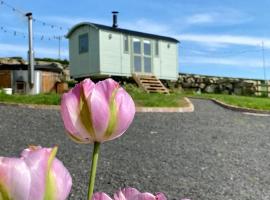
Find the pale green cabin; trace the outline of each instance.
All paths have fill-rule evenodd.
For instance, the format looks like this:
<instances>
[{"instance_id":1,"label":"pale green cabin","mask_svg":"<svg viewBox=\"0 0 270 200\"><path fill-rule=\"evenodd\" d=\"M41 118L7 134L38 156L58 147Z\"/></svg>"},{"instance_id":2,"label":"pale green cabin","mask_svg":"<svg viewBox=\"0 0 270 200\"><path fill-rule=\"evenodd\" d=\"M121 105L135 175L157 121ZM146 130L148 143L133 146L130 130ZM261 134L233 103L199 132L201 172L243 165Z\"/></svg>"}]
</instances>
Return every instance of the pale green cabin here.
<instances>
[{"instance_id":1,"label":"pale green cabin","mask_svg":"<svg viewBox=\"0 0 270 200\"><path fill-rule=\"evenodd\" d=\"M176 80L178 76L178 45L179 41L174 38L140 32L92 23L81 23L74 26L67 35L69 40L70 74L73 79L80 79L88 77L99 77L118 76L131 77L133 73L140 74L155 75L157 78L167 80Z\"/></svg>"}]
</instances>

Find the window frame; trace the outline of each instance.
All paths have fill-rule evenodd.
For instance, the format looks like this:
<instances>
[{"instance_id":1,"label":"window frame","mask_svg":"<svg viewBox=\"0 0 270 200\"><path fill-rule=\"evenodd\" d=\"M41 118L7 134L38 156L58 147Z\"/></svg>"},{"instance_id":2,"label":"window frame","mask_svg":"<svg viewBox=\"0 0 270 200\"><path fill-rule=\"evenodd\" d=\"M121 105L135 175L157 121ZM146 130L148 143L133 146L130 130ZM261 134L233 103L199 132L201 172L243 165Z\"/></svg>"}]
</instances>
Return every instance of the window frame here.
<instances>
[{"instance_id":1,"label":"window frame","mask_svg":"<svg viewBox=\"0 0 270 200\"><path fill-rule=\"evenodd\" d=\"M78 37L78 46L79 54L88 53L89 51L89 37L88 33L82 33L84 34L80 34ZM87 40L87 42L82 41L84 40ZM86 48L81 48L84 47Z\"/></svg>"},{"instance_id":2,"label":"window frame","mask_svg":"<svg viewBox=\"0 0 270 200\"><path fill-rule=\"evenodd\" d=\"M130 48L129 40L129 36L125 34L124 36L123 34L123 45L124 53L129 54Z\"/></svg>"},{"instance_id":3,"label":"window frame","mask_svg":"<svg viewBox=\"0 0 270 200\"><path fill-rule=\"evenodd\" d=\"M134 72L143 73L153 73L153 43L152 39L147 38L133 37L131 39L132 59L133 64L132 64ZM141 71L136 71L135 68L135 56L137 56L141 58ZM134 52L134 41L139 41L140 43L140 53L138 53ZM146 41L149 42L150 48L150 54L145 54L144 42ZM151 59L150 60L150 71L146 72L145 67L145 58Z\"/></svg>"},{"instance_id":4,"label":"window frame","mask_svg":"<svg viewBox=\"0 0 270 200\"><path fill-rule=\"evenodd\" d=\"M154 43L154 53L155 57L159 57L160 53L159 45L160 47L159 42L159 40L155 40Z\"/></svg>"}]
</instances>

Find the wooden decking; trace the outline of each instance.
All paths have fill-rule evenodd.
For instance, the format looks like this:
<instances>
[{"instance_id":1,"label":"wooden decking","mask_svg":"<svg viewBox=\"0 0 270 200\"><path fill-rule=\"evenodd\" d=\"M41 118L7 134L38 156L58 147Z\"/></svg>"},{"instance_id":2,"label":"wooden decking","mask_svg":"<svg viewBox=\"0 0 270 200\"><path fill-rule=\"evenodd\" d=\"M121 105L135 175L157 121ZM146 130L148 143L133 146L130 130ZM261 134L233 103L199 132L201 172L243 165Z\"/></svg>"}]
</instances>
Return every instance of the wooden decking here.
<instances>
[{"instance_id":1,"label":"wooden decking","mask_svg":"<svg viewBox=\"0 0 270 200\"><path fill-rule=\"evenodd\" d=\"M137 74L133 74L133 78L138 85L140 87L148 93L160 93L169 94L169 90L165 87L159 79L153 75L147 75Z\"/></svg>"}]
</instances>

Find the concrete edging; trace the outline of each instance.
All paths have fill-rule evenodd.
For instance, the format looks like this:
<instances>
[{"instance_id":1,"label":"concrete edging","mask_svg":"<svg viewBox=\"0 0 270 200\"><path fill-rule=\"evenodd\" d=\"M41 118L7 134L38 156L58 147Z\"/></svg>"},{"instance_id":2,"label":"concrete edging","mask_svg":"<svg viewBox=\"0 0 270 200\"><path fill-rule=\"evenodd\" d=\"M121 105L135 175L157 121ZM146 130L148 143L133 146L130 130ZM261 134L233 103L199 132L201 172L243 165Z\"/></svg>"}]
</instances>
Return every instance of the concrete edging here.
<instances>
[{"instance_id":1,"label":"concrete edging","mask_svg":"<svg viewBox=\"0 0 270 200\"><path fill-rule=\"evenodd\" d=\"M258 110L257 109L245 108L232 105L230 105L215 99L211 99L213 102L223 107L233 111L243 112L248 113L263 114L270 114L270 111Z\"/></svg>"},{"instance_id":2,"label":"concrete edging","mask_svg":"<svg viewBox=\"0 0 270 200\"><path fill-rule=\"evenodd\" d=\"M185 100L188 104L188 106L184 107L136 107L136 112L182 112L180 113L187 112L192 112L194 111L194 107L190 100L189 99L185 97ZM0 102L0 105L5 105L22 107L26 108L37 109L45 109L56 110L60 110L60 106L58 105L46 105L30 104L14 103L4 102Z\"/></svg>"}]
</instances>

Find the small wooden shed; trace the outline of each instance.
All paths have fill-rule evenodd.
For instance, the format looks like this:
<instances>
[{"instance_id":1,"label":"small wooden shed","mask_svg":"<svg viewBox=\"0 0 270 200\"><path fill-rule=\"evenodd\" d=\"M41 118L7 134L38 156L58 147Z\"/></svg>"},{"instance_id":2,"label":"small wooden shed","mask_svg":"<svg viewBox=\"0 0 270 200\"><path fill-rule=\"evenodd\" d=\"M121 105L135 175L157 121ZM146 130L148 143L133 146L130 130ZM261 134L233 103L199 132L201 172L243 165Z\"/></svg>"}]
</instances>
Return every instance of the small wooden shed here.
<instances>
[{"instance_id":1,"label":"small wooden shed","mask_svg":"<svg viewBox=\"0 0 270 200\"><path fill-rule=\"evenodd\" d=\"M112 27L100 24L83 22L85 23L80 23L71 28L66 37L69 39L70 74L73 79L81 79L87 77L125 76L126 77L130 77L134 74L140 74L153 75L159 79L170 80L176 80L178 77L178 40L170 37L119 28L115 22Z\"/></svg>"},{"instance_id":2,"label":"small wooden shed","mask_svg":"<svg viewBox=\"0 0 270 200\"><path fill-rule=\"evenodd\" d=\"M0 88L12 88L13 93L22 93L24 94L29 92L28 79L28 65L24 64L0 64ZM33 94L46 93L53 92L57 92L57 84L60 80L62 71L63 70L53 63L52 64L42 65L35 65L34 76L34 86L33 91L32 89Z\"/></svg>"}]
</instances>

